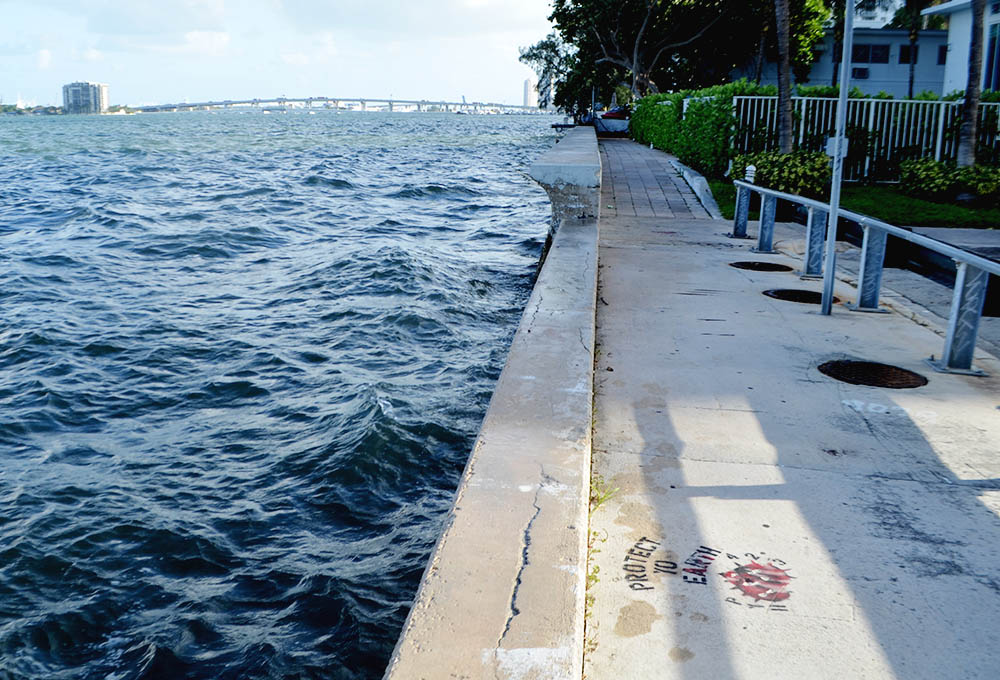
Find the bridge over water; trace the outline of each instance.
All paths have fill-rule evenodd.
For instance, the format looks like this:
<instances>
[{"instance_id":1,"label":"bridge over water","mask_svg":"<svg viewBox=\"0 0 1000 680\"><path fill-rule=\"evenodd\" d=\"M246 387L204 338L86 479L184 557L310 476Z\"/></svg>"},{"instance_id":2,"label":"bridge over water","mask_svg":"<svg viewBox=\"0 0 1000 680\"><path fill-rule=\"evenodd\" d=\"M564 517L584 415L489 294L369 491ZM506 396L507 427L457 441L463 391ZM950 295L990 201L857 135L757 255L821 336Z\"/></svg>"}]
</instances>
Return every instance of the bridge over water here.
<instances>
[{"instance_id":1,"label":"bridge over water","mask_svg":"<svg viewBox=\"0 0 1000 680\"><path fill-rule=\"evenodd\" d=\"M544 112L537 107L506 104L493 102L455 102L440 100L412 100L374 97L346 97L318 96L298 98L283 97L172 103L132 107L135 111L146 112L179 111L238 108L247 107L266 110L310 109L319 108L340 110L379 111L436 111L473 113L486 112L505 112L538 113Z\"/></svg>"}]
</instances>

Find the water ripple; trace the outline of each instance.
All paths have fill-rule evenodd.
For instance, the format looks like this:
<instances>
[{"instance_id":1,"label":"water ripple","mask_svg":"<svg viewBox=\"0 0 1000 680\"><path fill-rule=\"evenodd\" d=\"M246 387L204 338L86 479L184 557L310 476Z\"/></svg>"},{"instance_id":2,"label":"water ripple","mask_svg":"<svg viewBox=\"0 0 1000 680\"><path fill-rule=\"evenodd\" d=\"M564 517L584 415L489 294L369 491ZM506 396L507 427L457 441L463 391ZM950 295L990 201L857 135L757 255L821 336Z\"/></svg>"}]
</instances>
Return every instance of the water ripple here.
<instances>
[{"instance_id":1,"label":"water ripple","mask_svg":"<svg viewBox=\"0 0 1000 680\"><path fill-rule=\"evenodd\" d=\"M525 301L546 229L547 201L522 170L550 141L545 118L416 115L283 115L230 112L120 117L5 117L0 122L0 195L0 414L0 678L380 678L458 480Z\"/></svg>"}]
</instances>

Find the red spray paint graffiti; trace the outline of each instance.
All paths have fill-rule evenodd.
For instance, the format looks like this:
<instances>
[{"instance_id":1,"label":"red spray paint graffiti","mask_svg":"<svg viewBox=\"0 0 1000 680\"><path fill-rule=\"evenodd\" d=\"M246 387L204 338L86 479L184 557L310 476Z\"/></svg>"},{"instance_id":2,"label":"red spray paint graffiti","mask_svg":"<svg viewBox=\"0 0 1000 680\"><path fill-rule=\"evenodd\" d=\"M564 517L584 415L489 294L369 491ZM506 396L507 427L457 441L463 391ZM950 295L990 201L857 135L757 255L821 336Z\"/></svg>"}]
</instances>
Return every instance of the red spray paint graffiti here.
<instances>
[{"instance_id":1,"label":"red spray paint graffiti","mask_svg":"<svg viewBox=\"0 0 1000 680\"><path fill-rule=\"evenodd\" d=\"M787 570L774 566L770 561L764 566L755 561L739 566L732 570L719 574L745 595L753 597L755 601L764 600L774 602L778 602L789 599L791 593L786 590L791 580Z\"/></svg>"}]
</instances>

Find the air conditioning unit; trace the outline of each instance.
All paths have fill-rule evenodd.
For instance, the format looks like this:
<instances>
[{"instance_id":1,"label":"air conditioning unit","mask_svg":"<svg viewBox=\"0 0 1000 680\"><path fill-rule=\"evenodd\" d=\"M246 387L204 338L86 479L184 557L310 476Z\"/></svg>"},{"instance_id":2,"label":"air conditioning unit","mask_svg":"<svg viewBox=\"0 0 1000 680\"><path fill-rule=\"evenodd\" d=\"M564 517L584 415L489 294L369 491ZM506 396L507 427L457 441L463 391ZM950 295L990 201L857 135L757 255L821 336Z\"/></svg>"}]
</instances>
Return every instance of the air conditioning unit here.
<instances>
[{"instance_id":1,"label":"air conditioning unit","mask_svg":"<svg viewBox=\"0 0 1000 680\"><path fill-rule=\"evenodd\" d=\"M857 80L864 80L869 79L870 72L868 68L864 68L854 67L851 72L851 78Z\"/></svg>"}]
</instances>

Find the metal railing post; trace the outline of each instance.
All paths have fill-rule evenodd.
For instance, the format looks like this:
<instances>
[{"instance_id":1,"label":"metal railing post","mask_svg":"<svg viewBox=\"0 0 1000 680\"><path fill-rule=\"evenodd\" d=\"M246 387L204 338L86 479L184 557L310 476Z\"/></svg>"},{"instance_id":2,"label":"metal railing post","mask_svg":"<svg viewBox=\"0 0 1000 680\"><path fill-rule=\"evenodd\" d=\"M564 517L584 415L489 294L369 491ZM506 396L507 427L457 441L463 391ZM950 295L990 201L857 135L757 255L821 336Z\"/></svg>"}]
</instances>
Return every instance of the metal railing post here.
<instances>
[{"instance_id":1,"label":"metal railing post","mask_svg":"<svg viewBox=\"0 0 1000 680\"><path fill-rule=\"evenodd\" d=\"M972 368L972 363L982 311L986 295L989 273L963 262L957 262L957 272L949 321L943 356L940 361L928 361L937 371L946 372L967 373L981 375L982 373Z\"/></svg>"},{"instance_id":2,"label":"metal railing post","mask_svg":"<svg viewBox=\"0 0 1000 680\"><path fill-rule=\"evenodd\" d=\"M862 247L858 286L858 298L855 304L846 306L854 311L881 312L878 306L887 238L887 233L883 230L865 226Z\"/></svg>"},{"instance_id":3,"label":"metal railing post","mask_svg":"<svg viewBox=\"0 0 1000 680\"><path fill-rule=\"evenodd\" d=\"M938 116L936 133L934 161L940 161L941 159L944 131L944 121L946 112L946 108L949 104L946 102L940 102L938 105Z\"/></svg>"},{"instance_id":4,"label":"metal railing post","mask_svg":"<svg viewBox=\"0 0 1000 680\"><path fill-rule=\"evenodd\" d=\"M758 244L755 250L760 253L773 253L773 236L775 224L777 201L777 197L766 193L762 198L762 203L759 227L758 232Z\"/></svg>"},{"instance_id":5,"label":"metal railing post","mask_svg":"<svg viewBox=\"0 0 1000 680\"><path fill-rule=\"evenodd\" d=\"M805 259L802 278L818 278L822 276L823 258L823 248L828 218L828 212L814 207L809 207L808 212Z\"/></svg>"},{"instance_id":6,"label":"metal railing post","mask_svg":"<svg viewBox=\"0 0 1000 680\"><path fill-rule=\"evenodd\" d=\"M732 238L747 238L747 227L749 216L749 211L751 194L751 190L744 187L738 187L737 195L733 234ZM750 165L746 167L745 181L749 183L753 183L756 170L756 166Z\"/></svg>"}]
</instances>

